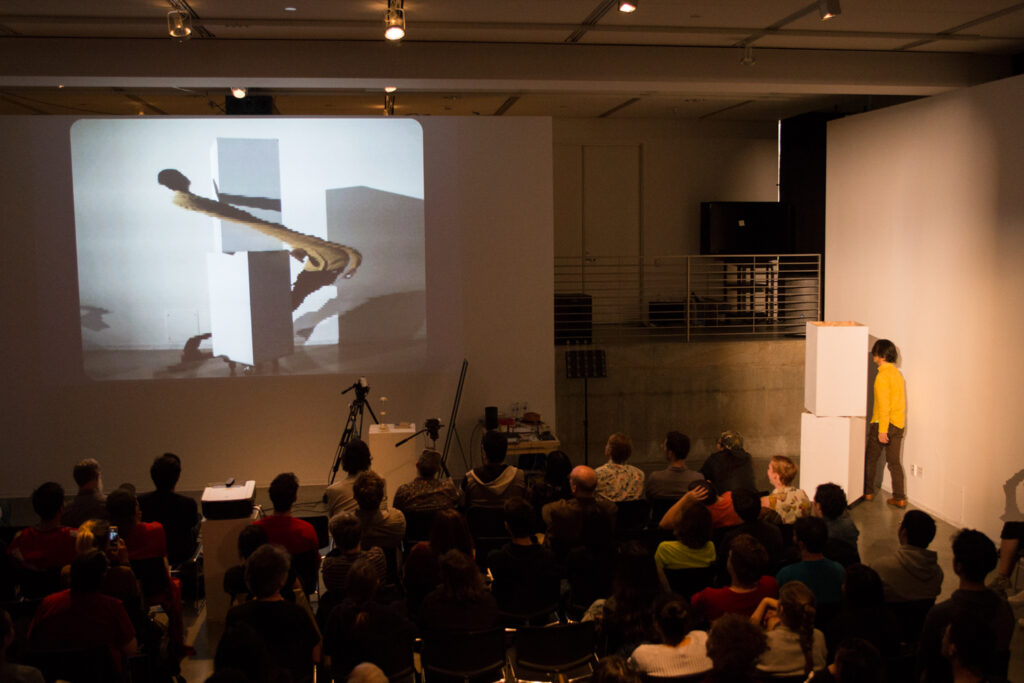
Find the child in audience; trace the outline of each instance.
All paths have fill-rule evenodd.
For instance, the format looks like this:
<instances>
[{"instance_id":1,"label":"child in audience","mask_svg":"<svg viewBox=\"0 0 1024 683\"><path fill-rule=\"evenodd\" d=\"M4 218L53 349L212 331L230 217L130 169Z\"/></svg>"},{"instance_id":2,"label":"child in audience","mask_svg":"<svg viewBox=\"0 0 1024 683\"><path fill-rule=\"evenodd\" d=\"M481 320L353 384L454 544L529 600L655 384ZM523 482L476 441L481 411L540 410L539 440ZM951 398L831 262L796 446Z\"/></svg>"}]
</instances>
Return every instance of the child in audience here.
<instances>
[{"instance_id":1,"label":"child in audience","mask_svg":"<svg viewBox=\"0 0 1024 683\"><path fill-rule=\"evenodd\" d=\"M812 508L810 500L804 491L791 485L797 475L798 467L789 457L777 455L772 457L768 467L768 478L774 489L768 495L762 498L762 506L773 510L779 514L784 524L793 524L798 518L809 516Z\"/></svg>"},{"instance_id":2,"label":"child in audience","mask_svg":"<svg viewBox=\"0 0 1024 683\"><path fill-rule=\"evenodd\" d=\"M684 598L674 594L669 594L659 598L655 605L655 625L663 643L659 644L642 644L634 650L629 661L635 668L651 677L671 677L692 675L707 672L712 668L712 663L706 652L707 632L690 629L690 610Z\"/></svg>"},{"instance_id":3,"label":"child in audience","mask_svg":"<svg viewBox=\"0 0 1024 683\"><path fill-rule=\"evenodd\" d=\"M764 598L751 617L750 622L764 628L768 646L757 665L758 671L777 676L795 676L824 668L826 663L826 642L823 633L814 627L816 615L816 605L814 595L808 587L799 581L791 581L781 587L778 600L771 598Z\"/></svg>"}]
</instances>

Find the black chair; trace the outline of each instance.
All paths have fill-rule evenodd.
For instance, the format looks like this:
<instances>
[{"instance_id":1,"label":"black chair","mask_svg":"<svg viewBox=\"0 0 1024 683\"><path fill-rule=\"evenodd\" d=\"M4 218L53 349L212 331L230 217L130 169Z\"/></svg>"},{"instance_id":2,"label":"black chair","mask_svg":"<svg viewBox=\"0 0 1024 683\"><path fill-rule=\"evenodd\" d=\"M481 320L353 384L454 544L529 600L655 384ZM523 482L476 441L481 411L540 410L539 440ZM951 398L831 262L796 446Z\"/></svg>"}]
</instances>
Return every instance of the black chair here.
<instances>
[{"instance_id":1,"label":"black chair","mask_svg":"<svg viewBox=\"0 0 1024 683\"><path fill-rule=\"evenodd\" d=\"M646 532L651 515L651 504L645 499L618 501L615 528L615 537L620 540L630 540L641 539Z\"/></svg>"},{"instance_id":2,"label":"black chair","mask_svg":"<svg viewBox=\"0 0 1024 683\"><path fill-rule=\"evenodd\" d=\"M36 651L30 653L27 663L39 669L47 683L53 683L59 680L71 683L114 683L126 680L124 673L118 669L109 648L105 646L100 647L60 650Z\"/></svg>"},{"instance_id":3,"label":"black chair","mask_svg":"<svg viewBox=\"0 0 1024 683\"><path fill-rule=\"evenodd\" d=\"M303 590L307 596L311 596L315 594L319 594L319 575L318 571L319 559L319 550L312 549L291 556L291 572L299 581Z\"/></svg>"},{"instance_id":4,"label":"black chair","mask_svg":"<svg viewBox=\"0 0 1024 683\"><path fill-rule=\"evenodd\" d=\"M591 604L599 598L606 598L611 594L615 563L615 552L611 546L591 548L580 546L569 551L566 560L566 573L570 589L565 606L566 615L574 619L579 619Z\"/></svg>"},{"instance_id":5,"label":"black chair","mask_svg":"<svg viewBox=\"0 0 1024 683\"><path fill-rule=\"evenodd\" d=\"M130 560L131 568L139 582L147 605L154 604L161 601L170 592L170 577L164 556L134 560Z\"/></svg>"},{"instance_id":6,"label":"black chair","mask_svg":"<svg viewBox=\"0 0 1024 683\"><path fill-rule=\"evenodd\" d=\"M594 621L547 627L521 627L516 630L515 643L515 655L511 663L512 677L518 681L535 681L549 683L569 683L591 677L596 663Z\"/></svg>"},{"instance_id":7,"label":"black chair","mask_svg":"<svg viewBox=\"0 0 1024 683\"><path fill-rule=\"evenodd\" d=\"M656 676L645 674L644 679L645 683L698 683L703 681L708 677L708 672L702 672L702 673L683 676Z\"/></svg>"},{"instance_id":8,"label":"black chair","mask_svg":"<svg viewBox=\"0 0 1024 683\"><path fill-rule=\"evenodd\" d=\"M899 627L901 642L910 645L916 644L919 640L926 616L935 603L935 599L900 602L889 602L885 604L891 611L894 616Z\"/></svg>"},{"instance_id":9,"label":"black chair","mask_svg":"<svg viewBox=\"0 0 1024 683\"><path fill-rule=\"evenodd\" d=\"M663 569L664 573L672 591L684 597L688 600L696 593L712 585L715 574L715 569L712 565L708 567L677 569Z\"/></svg>"},{"instance_id":10,"label":"black chair","mask_svg":"<svg viewBox=\"0 0 1024 683\"><path fill-rule=\"evenodd\" d=\"M789 675L785 675L775 676L767 673L760 675L760 680L764 683L804 683L807 678L807 674Z\"/></svg>"},{"instance_id":11,"label":"black chair","mask_svg":"<svg viewBox=\"0 0 1024 683\"><path fill-rule=\"evenodd\" d=\"M331 541L329 533L328 523L328 519L326 515L318 515L314 516L299 517L300 520L307 522L313 526L317 536L318 547L322 549L328 547Z\"/></svg>"},{"instance_id":12,"label":"black chair","mask_svg":"<svg viewBox=\"0 0 1024 683\"><path fill-rule=\"evenodd\" d=\"M434 519L437 514L438 510L419 511L421 510L409 510L404 512L406 523L406 529L403 541L407 551L418 542L429 540L431 528Z\"/></svg>"},{"instance_id":13,"label":"black chair","mask_svg":"<svg viewBox=\"0 0 1024 683\"><path fill-rule=\"evenodd\" d=\"M423 645L421 658L425 683L480 683L505 679L505 631L501 627L482 631L428 631L423 637Z\"/></svg>"},{"instance_id":14,"label":"black chair","mask_svg":"<svg viewBox=\"0 0 1024 683\"><path fill-rule=\"evenodd\" d=\"M474 538L483 537L508 537L508 533L505 527L504 512L502 507L495 508L476 506L471 506L466 509L465 516L471 534Z\"/></svg>"}]
</instances>

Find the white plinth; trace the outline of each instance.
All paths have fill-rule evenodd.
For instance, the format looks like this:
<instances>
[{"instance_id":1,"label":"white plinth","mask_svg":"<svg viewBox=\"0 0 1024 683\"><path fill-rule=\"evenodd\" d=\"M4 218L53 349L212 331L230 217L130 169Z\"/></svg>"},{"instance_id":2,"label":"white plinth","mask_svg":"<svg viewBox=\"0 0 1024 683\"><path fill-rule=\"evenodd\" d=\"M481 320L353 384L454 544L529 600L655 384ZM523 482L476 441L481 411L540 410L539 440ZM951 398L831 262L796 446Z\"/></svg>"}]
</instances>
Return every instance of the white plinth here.
<instances>
[{"instance_id":1,"label":"white plinth","mask_svg":"<svg viewBox=\"0 0 1024 683\"><path fill-rule=\"evenodd\" d=\"M406 423L400 426L386 425L370 425L367 441L372 457L372 469L386 479L392 498L399 485L413 481L417 474L415 465L424 447L423 437L417 437L396 448L394 444L413 435L417 430L415 425Z\"/></svg>"},{"instance_id":2,"label":"white plinth","mask_svg":"<svg viewBox=\"0 0 1024 683\"><path fill-rule=\"evenodd\" d=\"M868 327L854 322L808 322L806 328L805 385L805 409L818 416L865 416L867 407Z\"/></svg>"},{"instance_id":3,"label":"white plinth","mask_svg":"<svg viewBox=\"0 0 1024 683\"><path fill-rule=\"evenodd\" d=\"M230 360L250 365L290 355L294 350L288 253L284 251L267 252L241 252L234 254L211 253L207 255L212 340L214 356L224 355Z\"/></svg>"},{"instance_id":4,"label":"white plinth","mask_svg":"<svg viewBox=\"0 0 1024 683\"><path fill-rule=\"evenodd\" d=\"M255 520L255 510L252 516L238 519L210 520L204 519L201 526L201 540L203 547L205 598L207 621L223 624L230 605L230 598L224 590L223 581L226 570L240 563L237 546L238 537L241 531Z\"/></svg>"},{"instance_id":5,"label":"white plinth","mask_svg":"<svg viewBox=\"0 0 1024 683\"><path fill-rule=\"evenodd\" d=\"M799 477L800 487L812 498L818 484L831 482L840 485L846 491L848 500L853 501L862 496L864 484L864 461L866 426L866 419L862 417L821 417L804 412L801 418L801 453Z\"/></svg>"}]
</instances>

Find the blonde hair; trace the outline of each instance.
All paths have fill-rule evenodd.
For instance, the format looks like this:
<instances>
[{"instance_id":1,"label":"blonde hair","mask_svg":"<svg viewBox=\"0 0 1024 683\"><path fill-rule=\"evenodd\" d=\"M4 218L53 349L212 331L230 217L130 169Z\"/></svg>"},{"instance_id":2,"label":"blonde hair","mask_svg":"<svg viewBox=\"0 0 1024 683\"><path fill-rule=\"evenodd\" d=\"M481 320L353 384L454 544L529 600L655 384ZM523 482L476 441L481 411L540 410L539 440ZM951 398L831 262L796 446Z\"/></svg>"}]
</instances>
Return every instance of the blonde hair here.
<instances>
[{"instance_id":1,"label":"blonde hair","mask_svg":"<svg viewBox=\"0 0 1024 683\"><path fill-rule=\"evenodd\" d=\"M110 526L107 521L98 519L92 519L83 523L78 529L75 541L75 549L77 554L82 555L95 548L101 550L105 550L109 544L109 534Z\"/></svg>"},{"instance_id":2,"label":"blonde hair","mask_svg":"<svg viewBox=\"0 0 1024 683\"><path fill-rule=\"evenodd\" d=\"M780 620L785 627L798 634L801 648L805 659L804 672L809 673L813 668L813 648L816 613L816 604L813 592L803 583L799 581L790 581L782 586L779 592L779 614Z\"/></svg>"},{"instance_id":3,"label":"blonde hair","mask_svg":"<svg viewBox=\"0 0 1024 683\"><path fill-rule=\"evenodd\" d=\"M795 478L798 471L798 467L790 458L780 455L774 455L770 461L770 467L778 476L782 484L787 486L791 484Z\"/></svg>"}]
</instances>

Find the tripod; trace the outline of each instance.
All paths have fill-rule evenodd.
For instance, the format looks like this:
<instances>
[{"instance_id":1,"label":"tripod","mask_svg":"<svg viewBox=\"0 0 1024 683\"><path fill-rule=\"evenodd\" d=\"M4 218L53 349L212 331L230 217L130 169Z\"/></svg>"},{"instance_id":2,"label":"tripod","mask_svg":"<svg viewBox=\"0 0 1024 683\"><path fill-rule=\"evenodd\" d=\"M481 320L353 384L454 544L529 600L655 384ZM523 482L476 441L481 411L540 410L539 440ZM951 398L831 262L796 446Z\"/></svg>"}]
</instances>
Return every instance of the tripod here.
<instances>
[{"instance_id":1,"label":"tripod","mask_svg":"<svg viewBox=\"0 0 1024 683\"><path fill-rule=\"evenodd\" d=\"M354 389L356 394L349 407L349 412L345 427L339 441L329 476L328 486L334 483L337 473L342 461L342 457L353 437L359 438L361 434L364 415L364 409L368 411L375 424L379 424L379 421L374 413L372 408L366 401L366 396L370 389L366 382L365 378L361 378L341 393L345 394ZM323 496L323 502L327 503L327 496L326 491Z\"/></svg>"}]
</instances>

